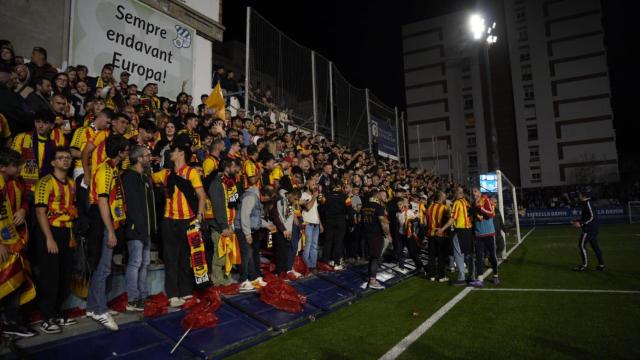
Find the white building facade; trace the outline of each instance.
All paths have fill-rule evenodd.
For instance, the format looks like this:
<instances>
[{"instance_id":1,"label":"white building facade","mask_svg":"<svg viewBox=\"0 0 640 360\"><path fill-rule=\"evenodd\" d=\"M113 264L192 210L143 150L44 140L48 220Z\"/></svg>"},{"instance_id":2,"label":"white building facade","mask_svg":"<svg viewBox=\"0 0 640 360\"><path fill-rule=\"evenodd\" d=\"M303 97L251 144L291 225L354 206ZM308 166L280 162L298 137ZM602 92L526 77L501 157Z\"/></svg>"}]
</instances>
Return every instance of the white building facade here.
<instances>
[{"instance_id":1,"label":"white building facade","mask_svg":"<svg viewBox=\"0 0 640 360\"><path fill-rule=\"evenodd\" d=\"M613 116L610 100L610 88L602 22L600 0L504 0L512 76L522 186L528 187L568 185L618 181L618 166Z\"/></svg>"},{"instance_id":2,"label":"white building facade","mask_svg":"<svg viewBox=\"0 0 640 360\"><path fill-rule=\"evenodd\" d=\"M407 105L407 136L410 166L431 169L438 173L460 179L486 172L488 168L485 117L482 98L480 64L478 60L478 44L471 41L467 27L469 12L459 12L406 25L402 29L403 41L405 86Z\"/></svg>"},{"instance_id":3,"label":"white building facade","mask_svg":"<svg viewBox=\"0 0 640 360\"><path fill-rule=\"evenodd\" d=\"M610 98L610 88L600 4L599 0L495 0L494 5L500 6L505 18L497 18L497 26L506 30L506 37L499 38L497 46L508 46L505 68L491 67L491 77L511 78L512 98L505 98L505 92L492 96L482 82L483 70L482 53L477 47L487 45L473 42L470 38L468 23L472 9L406 25L402 28L404 57L409 159L412 166L433 169L444 176L450 173L459 180L491 170L491 136L488 106L487 96L492 97L492 111L504 101L512 101L513 115L503 115L496 122L498 130L508 122L516 128L513 136L517 141L517 165L521 186L526 187L540 187L609 182L619 181L615 133ZM498 168L508 154L500 146L506 139L497 138Z\"/></svg>"}]
</instances>

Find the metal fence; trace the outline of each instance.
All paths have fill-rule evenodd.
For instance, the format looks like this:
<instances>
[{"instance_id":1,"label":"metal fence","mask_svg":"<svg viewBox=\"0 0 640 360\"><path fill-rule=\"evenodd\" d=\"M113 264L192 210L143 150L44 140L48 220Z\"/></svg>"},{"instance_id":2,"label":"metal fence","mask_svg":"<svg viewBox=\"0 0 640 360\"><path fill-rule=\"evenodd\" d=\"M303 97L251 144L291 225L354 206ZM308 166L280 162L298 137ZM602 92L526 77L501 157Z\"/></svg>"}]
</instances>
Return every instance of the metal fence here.
<instances>
[{"instance_id":1,"label":"metal fence","mask_svg":"<svg viewBox=\"0 0 640 360\"><path fill-rule=\"evenodd\" d=\"M371 130L371 116L388 122L396 131L397 157L404 158L404 125L399 121L397 109L386 105L367 89L359 88L349 83L332 62L314 51L301 45L283 33L253 9L247 7L247 16L245 64L245 89L249 89L249 96L245 96L243 106L248 112L277 110L278 114L286 114L286 118L295 125L320 134L352 149L371 149L373 142Z\"/></svg>"}]
</instances>

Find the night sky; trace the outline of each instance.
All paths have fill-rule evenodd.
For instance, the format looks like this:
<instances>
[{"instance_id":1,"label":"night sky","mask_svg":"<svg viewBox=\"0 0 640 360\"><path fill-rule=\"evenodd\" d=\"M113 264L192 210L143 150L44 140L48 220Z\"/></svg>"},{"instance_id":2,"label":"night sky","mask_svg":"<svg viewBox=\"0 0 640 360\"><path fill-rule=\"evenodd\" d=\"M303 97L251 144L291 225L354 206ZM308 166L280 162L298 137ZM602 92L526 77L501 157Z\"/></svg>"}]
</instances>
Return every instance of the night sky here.
<instances>
[{"instance_id":1,"label":"night sky","mask_svg":"<svg viewBox=\"0 0 640 360\"><path fill-rule=\"evenodd\" d=\"M398 105L400 109L405 108L401 27L404 24L473 7L478 2L473 0L411 0L394 2L377 0L368 1L328 0L315 2L301 1L277 1L223 0L223 24L226 28L224 36L226 40L238 40L244 43L245 31L246 6L250 6L300 44L311 48L333 61L352 84L358 87L367 87L384 102L390 106ZM634 46L628 45L637 43L636 13L627 8L631 2L622 0L603 0L605 39L608 53L616 130L620 160L620 169L625 179L637 178L640 173L639 161L635 161L640 119L634 105L637 96L638 72L639 63Z\"/></svg>"}]
</instances>

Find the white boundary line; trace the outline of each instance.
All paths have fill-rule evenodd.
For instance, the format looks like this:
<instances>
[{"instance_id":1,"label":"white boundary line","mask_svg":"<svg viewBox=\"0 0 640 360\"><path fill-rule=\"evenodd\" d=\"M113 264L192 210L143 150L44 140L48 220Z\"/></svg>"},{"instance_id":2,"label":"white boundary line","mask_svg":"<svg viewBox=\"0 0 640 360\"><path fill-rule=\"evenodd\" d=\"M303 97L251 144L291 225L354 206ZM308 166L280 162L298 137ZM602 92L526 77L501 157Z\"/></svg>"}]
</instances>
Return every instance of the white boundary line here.
<instances>
[{"instance_id":1,"label":"white boundary line","mask_svg":"<svg viewBox=\"0 0 640 360\"><path fill-rule=\"evenodd\" d=\"M475 291L492 291L531 292L562 292L585 293L594 293L617 294L640 294L640 291L628 290L604 290L596 289L592 290L588 289L539 289L517 288L479 288Z\"/></svg>"},{"instance_id":2,"label":"white boundary line","mask_svg":"<svg viewBox=\"0 0 640 360\"><path fill-rule=\"evenodd\" d=\"M390 360L395 359L409 347L413 343L424 334L438 321L460 301L474 289L471 287L466 287L419 326L381 357L380 360ZM511 253L523 243L523 241L535 230L535 226L528 233L524 235L520 242L517 244L507 252L505 259L508 258ZM483 275L483 279L492 273L492 269L487 269Z\"/></svg>"},{"instance_id":3,"label":"white boundary line","mask_svg":"<svg viewBox=\"0 0 640 360\"><path fill-rule=\"evenodd\" d=\"M379 359L382 360L390 360L395 359L427 331L441 318L469 293L474 288L466 287L453 298L443 306L435 313L414 330Z\"/></svg>"}]
</instances>

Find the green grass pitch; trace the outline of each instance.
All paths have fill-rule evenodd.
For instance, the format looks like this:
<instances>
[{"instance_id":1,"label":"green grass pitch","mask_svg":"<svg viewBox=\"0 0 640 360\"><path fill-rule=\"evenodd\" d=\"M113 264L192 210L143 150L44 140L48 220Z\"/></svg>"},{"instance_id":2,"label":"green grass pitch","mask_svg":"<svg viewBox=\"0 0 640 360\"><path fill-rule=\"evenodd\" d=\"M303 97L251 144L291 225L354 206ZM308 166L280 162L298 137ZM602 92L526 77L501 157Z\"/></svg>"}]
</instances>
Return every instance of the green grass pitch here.
<instances>
[{"instance_id":1,"label":"green grass pitch","mask_svg":"<svg viewBox=\"0 0 640 360\"><path fill-rule=\"evenodd\" d=\"M472 291L403 353L402 359L640 359L640 294L604 293L488 291ZM415 277L400 284L368 297L323 318L235 355L233 359L378 359L458 293L461 289ZM580 273L570 271L579 262L578 231L569 227L537 228L500 268L501 288L611 290L640 291L640 225L602 225L600 232L600 242L607 266L606 272L595 271L595 256L588 247L590 271Z\"/></svg>"}]
</instances>

